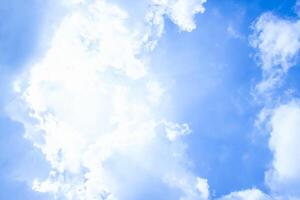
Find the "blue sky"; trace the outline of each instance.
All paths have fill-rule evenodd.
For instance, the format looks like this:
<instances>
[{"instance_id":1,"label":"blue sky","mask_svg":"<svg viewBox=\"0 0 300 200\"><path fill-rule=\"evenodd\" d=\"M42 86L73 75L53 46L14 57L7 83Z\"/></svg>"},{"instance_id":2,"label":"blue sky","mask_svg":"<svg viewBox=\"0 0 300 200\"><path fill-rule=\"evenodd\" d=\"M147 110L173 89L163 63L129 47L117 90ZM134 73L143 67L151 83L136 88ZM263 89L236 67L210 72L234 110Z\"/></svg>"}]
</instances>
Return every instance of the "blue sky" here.
<instances>
[{"instance_id":1,"label":"blue sky","mask_svg":"<svg viewBox=\"0 0 300 200\"><path fill-rule=\"evenodd\" d=\"M219 1L210 0L206 2L182 0L188 9L180 12L173 7L177 1L169 1L165 4L160 1L105 1L98 3L69 1L70 5L64 1L12 0L0 0L0 199L119 199L123 200L144 199L168 199L205 200L209 199L234 200L300 199L299 153L300 129L297 124L300 120L298 55L300 36L295 0L254 1L238 0ZM143 20L145 14L157 14L163 21ZM268 87L259 90L260 83L270 83L273 76L277 80ZM192 13L193 22L187 13L198 7L206 8ZM113 9L112 4L127 13L127 19L122 13ZM151 42L157 43L151 50L146 48ZM94 20L86 22L84 16L92 16ZM100 9L92 13L88 6ZM258 116L266 114L266 118L261 120ZM143 34L150 37L142 41ZM259 41L257 45L251 44L253 40ZM77 43L76 33L81 43Z\"/></svg>"}]
</instances>

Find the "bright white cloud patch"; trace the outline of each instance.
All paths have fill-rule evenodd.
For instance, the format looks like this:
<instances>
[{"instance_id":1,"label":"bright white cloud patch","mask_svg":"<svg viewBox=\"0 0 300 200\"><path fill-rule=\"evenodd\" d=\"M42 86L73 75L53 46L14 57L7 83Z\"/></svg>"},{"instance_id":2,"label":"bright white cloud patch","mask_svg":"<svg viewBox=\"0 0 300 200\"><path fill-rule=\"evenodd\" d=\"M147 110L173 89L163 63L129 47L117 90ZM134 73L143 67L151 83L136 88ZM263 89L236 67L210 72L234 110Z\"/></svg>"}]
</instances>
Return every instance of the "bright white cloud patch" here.
<instances>
[{"instance_id":1,"label":"bright white cloud patch","mask_svg":"<svg viewBox=\"0 0 300 200\"><path fill-rule=\"evenodd\" d=\"M236 192L233 192L225 196L220 198L219 200L271 200L273 199L259 190L257 189L249 189L247 190L240 191Z\"/></svg>"},{"instance_id":2,"label":"bright white cloud patch","mask_svg":"<svg viewBox=\"0 0 300 200\"><path fill-rule=\"evenodd\" d=\"M196 24L194 18L195 14L199 13L203 13L205 10L204 5L207 0L149 0L149 8L146 13L146 20L150 26L150 29L148 29L148 33L144 35L144 40L148 41L147 47L152 50L156 44L156 39L162 36L164 28L164 17L167 17L183 31L191 31L196 28Z\"/></svg>"},{"instance_id":3,"label":"bright white cloud patch","mask_svg":"<svg viewBox=\"0 0 300 200\"><path fill-rule=\"evenodd\" d=\"M153 5L154 11L160 18L164 15L166 15L176 24L183 30L186 31L191 31L196 28L196 25L194 19L193 19L195 14L199 13L203 13L205 10L203 6L203 4L207 1L205 0L151 0Z\"/></svg>"},{"instance_id":4,"label":"bright white cloud patch","mask_svg":"<svg viewBox=\"0 0 300 200\"><path fill-rule=\"evenodd\" d=\"M158 81L149 75L146 56L149 45L153 48L158 35L153 29L158 29L159 23L152 23L164 15L168 16L184 30L191 30L196 27L193 18L194 14L205 10L202 6L204 1L183 0L173 1L156 1L151 4L149 12L145 13L146 19L132 19L129 13L116 4L103 1L68 1L71 10L64 18L55 33L50 47L43 58L33 66L16 81L15 86L18 97L10 108L12 117L24 124L26 132L25 136L32 141L34 145L42 151L51 166L51 172L46 180L36 179L33 184L33 190L53 193L57 198L72 199L110 199L132 199L136 197L138 191L149 190L148 179L153 180L177 192L182 200L195 200L208 199L209 195L207 181L196 176L188 170L188 161L185 155L185 146L178 140L180 136L190 133L189 126L166 121L162 113L158 112L161 100L165 91ZM161 12L158 18L149 18L149 13L153 13L153 5L158 9L154 12Z\"/></svg>"},{"instance_id":5,"label":"bright white cloud patch","mask_svg":"<svg viewBox=\"0 0 300 200\"><path fill-rule=\"evenodd\" d=\"M276 192L280 192L283 196L298 196L300 199L300 193L299 189L300 185L300 153L299 149L300 143L300 105L298 101L293 101L287 104L282 105L275 109L270 122L271 130L269 145L273 153L274 157L272 164L272 168L268 171L266 176L267 182L272 189Z\"/></svg>"},{"instance_id":6,"label":"bright white cloud patch","mask_svg":"<svg viewBox=\"0 0 300 200\"><path fill-rule=\"evenodd\" d=\"M253 27L254 33L251 38L251 42L252 46L258 49L258 55L263 72L263 80L257 87L259 92L263 93L275 87L279 84L281 80L283 75L294 65L294 60L297 55L299 51L300 45L300 21L296 20L289 20L281 19L277 17L270 13L268 13L261 16L256 22Z\"/></svg>"}]
</instances>

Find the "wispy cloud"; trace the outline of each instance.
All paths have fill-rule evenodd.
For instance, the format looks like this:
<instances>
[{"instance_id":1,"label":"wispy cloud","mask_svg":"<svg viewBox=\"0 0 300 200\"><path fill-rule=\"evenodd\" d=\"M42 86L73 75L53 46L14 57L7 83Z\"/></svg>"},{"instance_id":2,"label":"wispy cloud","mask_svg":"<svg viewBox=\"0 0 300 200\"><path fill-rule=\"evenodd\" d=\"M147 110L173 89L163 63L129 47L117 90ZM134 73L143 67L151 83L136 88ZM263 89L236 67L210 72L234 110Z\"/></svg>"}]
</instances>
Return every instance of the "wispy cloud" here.
<instances>
[{"instance_id":1,"label":"wispy cloud","mask_svg":"<svg viewBox=\"0 0 300 200\"><path fill-rule=\"evenodd\" d=\"M262 69L263 75L263 80L257 86L257 91L262 94L267 93L278 86L288 71L295 63L295 58L300 48L300 21L296 20L288 20L282 19L278 17L271 13L265 13L254 23L253 27L254 33L251 38L251 42L252 46L258 50L257 58Z\"/></svg>"}]
</instances>

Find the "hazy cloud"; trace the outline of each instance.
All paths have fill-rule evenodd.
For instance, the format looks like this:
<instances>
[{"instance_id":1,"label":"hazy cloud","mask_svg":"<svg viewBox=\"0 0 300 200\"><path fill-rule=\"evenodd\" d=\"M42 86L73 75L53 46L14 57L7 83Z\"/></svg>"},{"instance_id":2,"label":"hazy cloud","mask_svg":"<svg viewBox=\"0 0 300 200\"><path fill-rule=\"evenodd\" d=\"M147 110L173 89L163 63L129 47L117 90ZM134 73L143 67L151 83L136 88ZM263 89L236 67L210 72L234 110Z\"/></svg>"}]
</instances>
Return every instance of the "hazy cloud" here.
<instances>
[{"instance_id":1,"label":"hazy cloud","mask_svg":"<svg viewBox=\"0 0 300 200\"><path fill-rule=\"evenodd\" d=\"M51 45L45 56L16 80L14 87L17 94L16 101L11 104L9 108L12 118L23 123L26 131L25 137L32 141L33 145L40 149L51 166L51 170L47 179L36 179L33 183L33 189L40 192L49 192L58 198L73 199L133 199L136 191L149 189L148 180L154 180L167 187L178 192L181 199L190 200L208 199L209 194L207 181L193 174L189 169L189 162L185 154L185 145L178 139L191 132L187 124L179 124L167 121L163 113L159 112L159 106L166 91L156 78L149 74L149 67L147 63L147 51L155 47L155 42L162 32L158 33L154 30L159 30L163 27L160 21L164 14L168 16L183 30L190 31L195 28L193 18L194 14L205 11L202 5L205 1L153 1L144 19L132 19L129 13L117 4L110 3L106 1L93 1L78 0L74 1L66 1L69 10L55 32ZM150 12L159 12L158 17L149 21Z\"/></svg>"}]
</instances>

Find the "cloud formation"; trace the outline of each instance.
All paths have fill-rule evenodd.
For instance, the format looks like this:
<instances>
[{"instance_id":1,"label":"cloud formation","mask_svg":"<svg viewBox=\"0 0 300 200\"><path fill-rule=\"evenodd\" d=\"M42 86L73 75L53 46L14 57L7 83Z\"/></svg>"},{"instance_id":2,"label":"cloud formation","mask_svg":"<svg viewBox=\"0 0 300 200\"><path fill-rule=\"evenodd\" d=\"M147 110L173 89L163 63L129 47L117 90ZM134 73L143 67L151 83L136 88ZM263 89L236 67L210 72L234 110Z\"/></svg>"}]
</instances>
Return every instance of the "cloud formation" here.
<instances>
[{"instance_id":1,"label":"cloud formation","mask_svg":"<svg viewBox=\"0 0 300 200\"><path fill-rule=\"evenodd\" d=\"M43 58L17 79L14 85L18 98L11 105L9 109L12 117L23 124L26 132L25 137L32 141L33 145L40 149L49 163L51 168L48 178L44 179L37 178L33 183L33 189L40 192L48 192L60 199L93 199L106 200L139 198L137 192L141 190L151 190L151 181L157 182L173 191L183 200L204 200L209 198L209 190L207 181L193 174L189 166L189 162L185 152L185 145L180 141L180 137L191 132L187 124L179 124L167 121L159 109L165 90L150 72L147 62L149 50L153 49L163 30L163 17L167 16L183 30L192 31L196 26L193 20L194 14L204 11L202 0L152 1L144 19L132 19L130 14L116 3L105 1L96 1L75 0L66 2L69 12L64 16L54 35L49 49Z\"/></svg>"},{"instance_id":2,"label":"cloud formation","mask_svg":"<svg viewBox=\"0 0 300 200\"><path fill-rule=\"evenodd\" d=\"M263 108L257 119L259 123L266 123L268 131L270 132L269 147L273 155L273 159L268 170L265 172L265 181L270 190L270 195L265 194L261 191L257 189L253 189L234 192L220 199L229 200L237 199L246 200L266 200L270 199L283 200L289 200L300 199L299 187L300 185L300 178L299 154L297 149L300 139L300 110L299 101L294 98L287 103L283 103L277 96L282 97L282 94L277 91L289 69L296 64L296 60L300 47L300 21L284 19L278 17L271 13L267 13L259 17L252 27L254 32L250 39L251 45L257 49L257 58L259 65L262 69L263 77L262 81L256 85L256 93L258 97L263 103Z\"/></svg>"},{"instance_id":3,"label":"cloud formation","mask_svg":"<svg viewBox=\"0 0 300 200\"><path fill-rule=\"evenodd\" d=\"M300 144L300 107L299 100L290 96L288 102L283 96L288 90L282 93L278 91L286 75L291 67L295 66L300 47L300 21L297 19L283 19L271 13L265 13L256 20L252 26L253 33L250 37L250 44L257 50L256 59L262 71L262 80L256 86L254 94L258 101L262 103L263 108L258 116L256 123L260 125L265 124L270 136L269 143L269 148L273 155L273 158L268 169L265 173L265 182L270 190L270 194L266 194L262 191L255 188L233 192L219 199L222 200L296 200L300 199L299 186L300 188L300 155L297 149Z\"/></svg>"},{"instance_id":4,"label":"cloud formation","mask_svg":"<svg viewBox=\"0 0 300 200\"><path fill-rule=\"evenodd\" d=\"M266 93L270 90L279 85L283 78L283 77L288 71L295 63L295 58L300 48L300 20L288 20L282 19L278 17L271 13L267 13L260 16L253 26L254 33L251 37L251 42L252 46L258 50L257 56L263 73L263 79L261 83L257 85L257 91L260 93Z\"/></svg>"},{"instance_id":5,"label":"cloud formation","mask_svg":"<svg viewBox=\"0 0 300 200\"><path fill-rule=\"evenodd\" d=\"M241 190L243 191L233 192L225 196L220 198L219 200L271 200L271 197L268 196L258 189L257 189L253 188L255 189Z\"/></svg>"},{"instance_id":6,"label":"cloud formation","mask_svg":"<svg viewBox=\"0 0 300 200\"><path fill-rule=\"evenodd\" d=\"M273 160L270 168L266 173L266 182L275 197L286 199L295 199L300 198L300 194L298 191L300 184L300 176L299 155L297 148L299 145L300 135L299 118L300 120L299 104L298 100L294 98L286 103L286 102L277 101L275 96L267 92L268 90L277 89L287 72L296 64L296 60L300 47L300 20L294 20L282 19L270 13L261 16L255 24L255 32L252 38L252 43L254 47L258 48L258 55L260 59L263 73L263 81L257 87L259 93L270 95L270 100L260 114L267 123L270 131L269 147L273 154Z\"/></svg>"},{"instance_id":7,"label":"cloud formation","mask_svg":"<svg viewBox=\"0 0 300 200\"><path fill-rule=\"evenodd\" d=\"M152 0L152 5L154 9L154 11L158 17L162 17L164 15L168 16L173 22L179 26L182 30L187 31L191 31L195 29L196 25L194 19L193 19L195 14L200 13L204 13L205 9L203 5L206 1L207 0Z\"/></svg>"},{"instance_id":8,"label":"cloud formation","mask_svg":"<svg viewBox=\"0 0 300 200\"><path fill-rule=\"evenodd\" d=\"M300 105L298 100L294 100L286 104L281 105L275 109L270 121L271 132L270 135L269 146L274 156L271 169L267 173L266 179L267 183L274 192L279 193L287 199L300 198L300 194L299 190L300 184L300 153L298 149L300 142Z\"/></svg>"}]
</instances>

